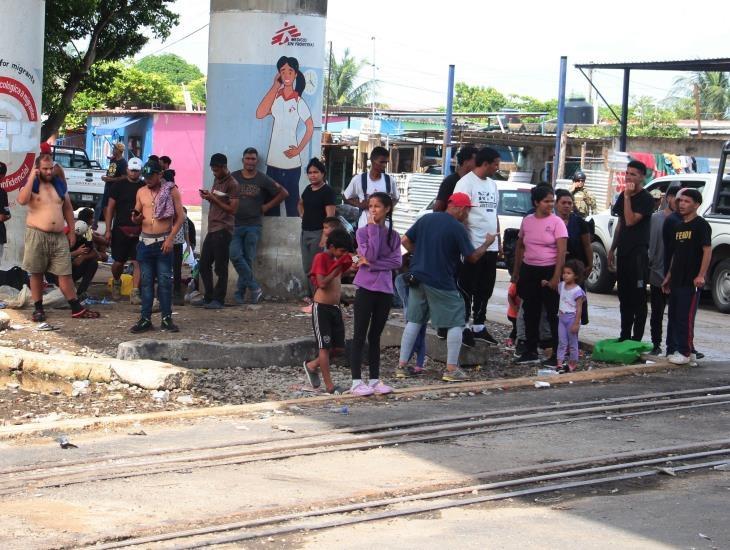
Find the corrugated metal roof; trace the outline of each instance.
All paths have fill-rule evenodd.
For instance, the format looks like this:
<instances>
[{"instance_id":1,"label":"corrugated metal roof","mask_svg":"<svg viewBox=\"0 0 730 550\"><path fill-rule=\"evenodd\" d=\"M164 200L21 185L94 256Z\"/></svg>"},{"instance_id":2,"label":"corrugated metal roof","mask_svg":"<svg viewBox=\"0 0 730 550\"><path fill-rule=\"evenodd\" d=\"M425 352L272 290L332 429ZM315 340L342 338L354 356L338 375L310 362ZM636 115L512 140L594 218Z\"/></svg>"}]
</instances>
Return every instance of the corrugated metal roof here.
<instances>
[{"instance_id":1,"label":"corrugated metal roof","mask_svg":"<svg viewBox=\"0 0 730 550\"><path fill-rule=\"evenodd\" d=\"M619 69L652 70L687 71L730 71L730 58L710 58L708 59L674 60L664 61L645 61L611 62L601 63L595 62L575 64L575 68L594 69Z\"/></svg>"},{"instance_id":2,"label":"corrugated metal roof","mask_svg":"<svg viewBox=\"0 0 730 550\"><path fill-rule=\"evenodd\" d=\"M400 198L393 211L393 227L402 235L411 227L416 220L418 213L429 205L436 196L443 176L438 174L408 174L395 174Z\"/></svg>"}]
</instances>

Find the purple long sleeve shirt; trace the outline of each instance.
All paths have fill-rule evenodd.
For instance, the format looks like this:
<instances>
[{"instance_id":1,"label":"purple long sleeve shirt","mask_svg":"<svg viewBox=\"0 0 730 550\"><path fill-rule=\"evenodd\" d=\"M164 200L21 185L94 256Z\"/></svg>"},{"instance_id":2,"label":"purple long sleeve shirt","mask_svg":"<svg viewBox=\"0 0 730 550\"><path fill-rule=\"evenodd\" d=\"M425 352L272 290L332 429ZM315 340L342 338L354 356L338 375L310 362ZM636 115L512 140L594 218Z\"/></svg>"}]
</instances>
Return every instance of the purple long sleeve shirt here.
<instances>
[{"instance_id":1,"label":"purple long sleeve shirt","mask_svg":"<svg viewBox=\"0 0 730 550\"><path fill-rule=\"evenodd\" d=\"M378 224L369 224L357 230L358 254L367 259L370 265L364 265L359 268L354 280L356 286L372 291L393 294L393 284L392 271L401 267L402 261L400 237L394 229L391 233L390 243L388 240L389 228Z\"/></svg>"}]
</instances>

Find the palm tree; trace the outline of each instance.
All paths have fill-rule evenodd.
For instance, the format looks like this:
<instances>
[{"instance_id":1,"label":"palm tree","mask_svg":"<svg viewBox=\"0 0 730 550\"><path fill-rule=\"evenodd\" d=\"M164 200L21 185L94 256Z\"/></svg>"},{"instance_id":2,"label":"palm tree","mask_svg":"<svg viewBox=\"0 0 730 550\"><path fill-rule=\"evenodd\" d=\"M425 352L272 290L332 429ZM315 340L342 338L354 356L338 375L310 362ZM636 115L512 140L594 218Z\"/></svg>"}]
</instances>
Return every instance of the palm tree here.
<instances>
[{"instance_id":1,"label":"palm tree","mask_svg":"<svg viewBox=\"0 0 730 550\"><path fill-rule=\"evenodd\" d=\"M693 72L690 76L677 78L674 82L673 93L686 97L692 97L695 85L699 88L700 108L705 118L714 119L730 118L730 73L724 72Z\"/></svg>"},{"instance_id":2,"label":"palm tree","mask_svg":"<svg viewBox=\"0 0 730 550\"><path fill-rule=\"evenodd\" d=\"M356 86L355 82L361 69L365 66L370 64L365 60L358 60L350 55L349 49L345 49L340 62L333 58L331 74L329 80L329 98L330 105L337 105L362 106L367 104L370 94L375 83L372 79Z\"/></svg>"}]
</instances>

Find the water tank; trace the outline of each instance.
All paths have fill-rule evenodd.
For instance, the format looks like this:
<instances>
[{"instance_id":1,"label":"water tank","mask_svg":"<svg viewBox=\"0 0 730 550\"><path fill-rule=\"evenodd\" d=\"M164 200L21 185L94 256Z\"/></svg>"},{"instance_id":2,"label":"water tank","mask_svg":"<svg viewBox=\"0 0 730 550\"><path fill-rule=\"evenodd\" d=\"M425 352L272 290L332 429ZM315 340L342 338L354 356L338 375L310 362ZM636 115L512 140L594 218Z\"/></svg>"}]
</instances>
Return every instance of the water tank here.
<instances>
[{"instance_id":1,"label":"water tank","mask_svg":"<svg viewBox=\"0 0 730 550\"><path fill-rule=\"evenodd\" d=\"M574 97L567 100L565 106L565 124L594 124L594 109L592 105L586 101L584 97Z\"/></svg>"}]
</instances>

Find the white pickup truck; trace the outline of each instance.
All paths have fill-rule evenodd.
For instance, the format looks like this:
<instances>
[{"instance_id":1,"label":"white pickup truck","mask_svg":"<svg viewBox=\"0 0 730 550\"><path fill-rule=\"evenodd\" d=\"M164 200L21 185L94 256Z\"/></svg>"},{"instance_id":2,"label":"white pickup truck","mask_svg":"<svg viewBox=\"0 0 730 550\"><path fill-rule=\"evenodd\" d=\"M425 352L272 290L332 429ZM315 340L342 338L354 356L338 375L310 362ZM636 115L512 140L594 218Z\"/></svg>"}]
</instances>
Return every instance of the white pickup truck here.
<instances>
[{"instance_id":1,"label":"white pickup truck","mask_svg":"<svg viewBox=\"0 0 730 550\"><path fill-rule=\"evenodd\" d=\"M80 148L61 146L52 146L52 152L53 160L63 168L66 177L68 190L74 210L84 207L94 207L103 194L105 185L101 178L106 174L97 161L89 160L84 150Z\"/></svg>"},{"instance_id":2,"label":"white pickup truck","mask_svg":"<svg viewBox=\"0 0 730 550\"><path fill-rule=\"evenodd\" d=\"M698 212L709 222L712 228L712 256L708 279L708 288L711 292L715 306L721 312L730 314L730 165L726 162L730 154L730 140L724 144L717 174L682 174L665 176L655 179L645 187L649 191L659 188L664 192L673 185L698 189L702 193L703 203ZM615 282L615 274L608 269L607 252L611 245L616 224L619 220L608 211L592 216L596 229L593 238L594 271L585 283L590 292L605 293L612 291Z\"/></svg>"}]
</instances>

